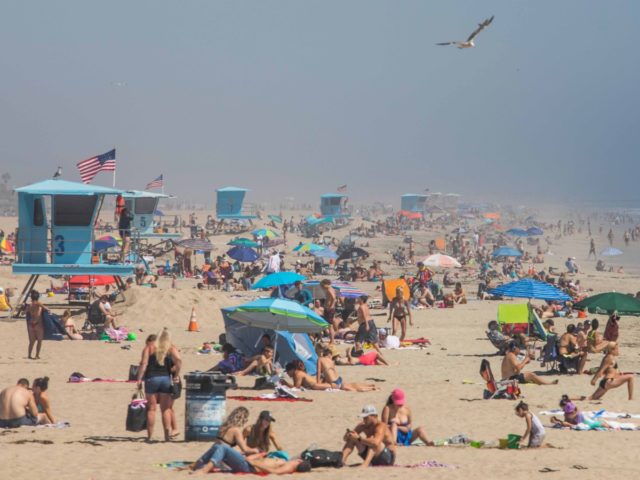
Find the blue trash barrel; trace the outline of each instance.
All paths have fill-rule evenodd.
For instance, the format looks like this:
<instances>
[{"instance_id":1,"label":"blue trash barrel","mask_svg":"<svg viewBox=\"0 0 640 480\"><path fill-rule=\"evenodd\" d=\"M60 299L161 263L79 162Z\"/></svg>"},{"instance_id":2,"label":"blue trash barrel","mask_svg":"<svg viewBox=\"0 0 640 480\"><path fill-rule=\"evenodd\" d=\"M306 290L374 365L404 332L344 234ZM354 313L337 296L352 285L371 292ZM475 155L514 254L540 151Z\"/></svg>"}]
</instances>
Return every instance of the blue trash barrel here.
<instances>
[{"instance_id":1,"label":"blue trash barrel","mask_svg":"<svg viewBox=\"0 0 640 480\"><path fill-rule=\"evenodd\" d=\"M212 441L217 437L218 431L226 416L226 390L237 387L234 376L222 374L218 372L192 372L184 376L186 396L185 405L185 441Z\"/></svg>"}]
</instances>

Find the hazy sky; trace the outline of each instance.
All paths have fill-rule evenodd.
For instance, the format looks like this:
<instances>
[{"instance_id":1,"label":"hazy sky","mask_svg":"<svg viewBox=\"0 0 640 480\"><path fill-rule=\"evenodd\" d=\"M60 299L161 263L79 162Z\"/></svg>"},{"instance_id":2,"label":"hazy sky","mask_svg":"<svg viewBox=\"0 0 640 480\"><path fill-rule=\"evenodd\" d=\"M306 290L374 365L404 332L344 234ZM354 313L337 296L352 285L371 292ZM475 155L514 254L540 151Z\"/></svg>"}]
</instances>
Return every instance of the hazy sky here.
<instances>
[{"instance_id":1,"label":"hazy sky","mask_svg":"<svg viewBox=\"0 0 640 480\"><path fill-rule=\"evenodd\" d=\"M534 196L562 200L640 200L637 185L640 172L640 55L636 49L640 30L639 0L593 1L318 0L14 1L3 1L0 22L0 170L10 170L15 186L49 177L62 164L67 179L80 180L74 163L117 147L117 186L138 189L163 172L170 193L212 203L215 188L232 184L252 189L251 199L276 202L287 195L318 204L318 196L347 182L353 203L378 199L398 203L400 194L415 190L453 191L477 197L494 196L496 192L527 202ZM466 38L478 22L494 14L494 23L476 38L476 49L462 51L433 43ZM110 185L111 175L101 172L94 183Z\"/></svg>"}]
</instances>

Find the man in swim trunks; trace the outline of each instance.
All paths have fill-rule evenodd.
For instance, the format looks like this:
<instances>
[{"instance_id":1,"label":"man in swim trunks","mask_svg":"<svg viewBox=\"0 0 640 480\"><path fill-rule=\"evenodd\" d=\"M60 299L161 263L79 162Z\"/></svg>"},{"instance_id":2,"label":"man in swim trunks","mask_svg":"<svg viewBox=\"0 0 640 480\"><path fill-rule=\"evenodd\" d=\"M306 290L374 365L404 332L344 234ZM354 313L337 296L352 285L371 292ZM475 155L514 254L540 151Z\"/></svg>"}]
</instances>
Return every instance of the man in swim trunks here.
<instances>
[{"instance_id":1,"label":"man in swim trunks","mask_svg":"<svg viewBox=\"0 0 640 480\"><path fill-rule=\"evenodd\" d=\"M539 385L546 385L559 384L557 379L552 382L547 382L534 373L530 372L522 373L522 370L532 359L527 355L522 362L519 362L517 357L520 352L520 348L515 342L511 342L507 348L507 352L504 357L501 366L502 380L516 380L520 383L533 383Z\"/></svg>"},{"instance_id":2,"label":"man in swim trunks","mask_svg":"<svg viewBox=\"0 0 640 480\"><path fill-rule=\"evenodd\" d=\"M335 320L337 297L335 290L331 285L331 280L327 279L323 279L320 284L325 294L325 299L323 317L329 324L330 343L334 343L335 337L335 333L338 329L340 325L336 325Z\"/></svg>"},{"instance_id":3,"label":"man in swim trunks","mask_svg":"<svg viewBox=\"0 0 640 480\"><path fill-rule=\"evenodd\" d=\"M37 407L33 393L29 388L29 381L24 378L20 378L16 385L6 388L0 392L0 428L16 428L22 426L33 426L37 424Z\"/></svg>"},{"instance_id":4,"label":"man in swim trunks","mask_svg":"<svg viewBox=\"0 0 640 480\"><path fill-rule=\"evenodd\" d=\"M380 421L376 407L372 405L366 405L361 412L362 422L357 425L354 430L348 429L344 436L345 444L343 448L342 462L344 464L355 448L357 449L359 456L364 460L361 467L376 466L392 466L395 462L395 457L396 447L395 442L387 425Z\"/></svg>"}]
</instances>

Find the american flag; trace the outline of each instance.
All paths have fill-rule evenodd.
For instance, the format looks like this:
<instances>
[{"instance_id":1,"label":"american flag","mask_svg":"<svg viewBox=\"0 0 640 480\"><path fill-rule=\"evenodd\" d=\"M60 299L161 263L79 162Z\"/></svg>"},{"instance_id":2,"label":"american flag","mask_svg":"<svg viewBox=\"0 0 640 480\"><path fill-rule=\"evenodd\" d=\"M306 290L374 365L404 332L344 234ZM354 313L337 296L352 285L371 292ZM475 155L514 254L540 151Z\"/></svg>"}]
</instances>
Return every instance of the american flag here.
<instances>
[{"instance_id":1,"label":"american flag","mask_svg":"<svg viewBox=\"0 0 640 480\"><path fill-rule=\"evenodd\" d=\"M342 185L337 187L337 192L340 193L345 193L347 190L347 184Z\"/></svg>"},{"instance_id":2,"label":"american flag","mask_svg":"<svg viewBox=\"0 0 640 480\"><path fill-rule=\"evenodd\" d=\"M114 149L101 155L95 156L77 163L77 167L80 173L81 179L83 183L90 183L99 171L115 171L116 167L116 150Z\"/></svg>"},{"instance_id":3,"label":"american flag","mask_svg":"<svg viewBox=\"0 0 640 480\"><path fill-rule=\"evenodd\" d=\"M161 188L164 186L163 175L162 173L161 175L157 177L157 178L150 182L146 185L145 190L148 190L154 188Z\"/></svg>"}]
</instances>

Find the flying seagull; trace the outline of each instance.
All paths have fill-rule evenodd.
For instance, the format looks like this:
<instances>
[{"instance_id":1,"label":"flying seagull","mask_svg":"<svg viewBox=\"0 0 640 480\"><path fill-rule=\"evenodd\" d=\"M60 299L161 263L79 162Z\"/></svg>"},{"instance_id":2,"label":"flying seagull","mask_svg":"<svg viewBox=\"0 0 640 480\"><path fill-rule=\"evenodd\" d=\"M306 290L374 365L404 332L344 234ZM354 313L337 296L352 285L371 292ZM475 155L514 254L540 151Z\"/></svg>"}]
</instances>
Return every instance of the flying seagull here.
<instances>
[{"instance_id":1,"label":"flying seagull","mask_svg":"<svg viewBox=\"0 0 640 480\"><path fill-rule=\"evenodd\" d=\"M54 179L60 178L62 175L62 167L60 166L58 166L56 171L53 176Z\"/></svg>"},{"instance_id":2,"label":"flying seagull","mask_svg":"<svg viewBox=\"0 0 640 480\"><path fill-rule=\"evenodd\" d=\"M455 41L439 43L436 43L436 45L441 46L456 45L459 49L463 49L475 47L473 40L481 31L492 23L494 16L493 16L481 22L478 26L467 39L466 41Z\"/></svg>"}]
</instances>

